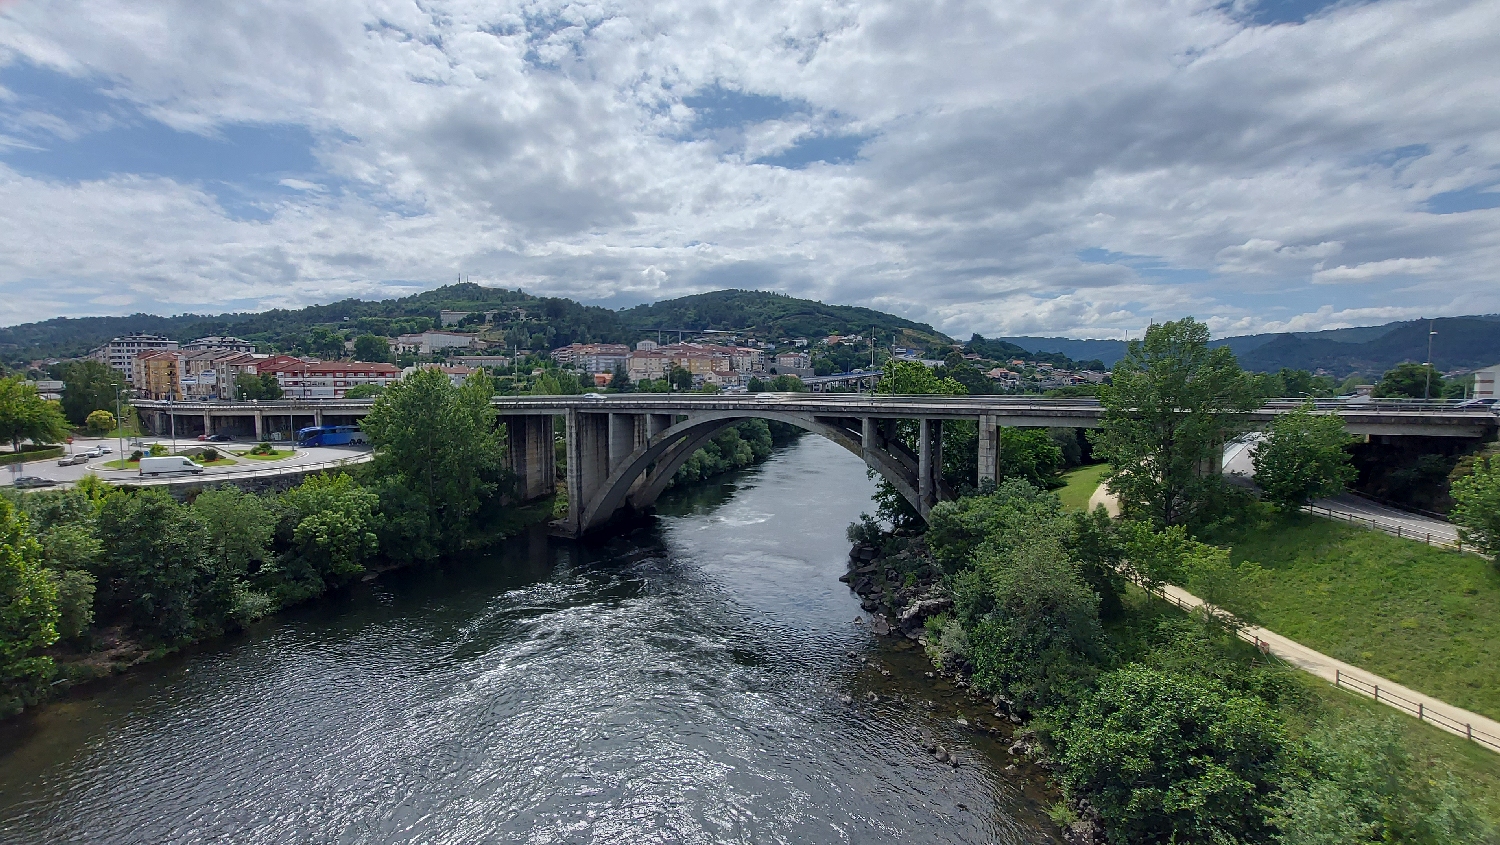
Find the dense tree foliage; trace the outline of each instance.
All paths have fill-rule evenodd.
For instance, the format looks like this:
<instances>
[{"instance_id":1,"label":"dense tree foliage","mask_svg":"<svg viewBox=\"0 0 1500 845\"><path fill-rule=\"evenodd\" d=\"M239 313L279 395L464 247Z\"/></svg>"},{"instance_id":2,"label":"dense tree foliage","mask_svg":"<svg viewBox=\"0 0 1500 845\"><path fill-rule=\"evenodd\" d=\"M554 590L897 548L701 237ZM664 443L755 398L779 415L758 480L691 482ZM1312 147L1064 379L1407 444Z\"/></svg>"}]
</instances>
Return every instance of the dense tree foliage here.
<instances>
[{"instance_id":1,"label":"dense tree foliage","mask_svg":"<svg viewBox=\"0 0 1500 845\"><path fill-rule=\"evenodd\" d=\"M1459 526L1464 541L1481 549L1491 556L1500 555L1500 460L1487 454L1474 461L1470 472L1453 481L1451 492L1455 505L1450 514L1451 520Z\"/></svg>"},{"instance_id":2,"label":"dense tree foliage","mask_svg":"<svg viewBox=\"0 0 1500 845\"><path fill-rule=\"evenodd\" d=\"M1214 679L1129 665L1101 677L1097 688L1084 695L1064 726L1057 733L1063 767L1060 780L1071 795L1084 796L1105 820L1112 841L1204 843L1266 841L1269 831L1265 808L1275 790L1284 734L1278 719L1262 699L1235 693Z\"/></svg>"},{"instance_id":3,"label":"dense tree foliage","mask_svg":"<svg viewBox=\"0 0 1500 845\"><path fill-rule=\"evenodd\" d=\"M400 519L387 522L387 529L403 539L387 552L400 548L413 557L435 557L463 546L471 527L470 520L488 500L503 493L509 476L502 468L502 437L495 424L495 412L489 401L494 391L491 378L482 369L471 375L464 385L455 388L445 374L437 370L421 370L385 389L361 424L375 448L373 472L379 483L383 511L402 514Z\"/></svg>"},{"instance_id":4,"label":"dense tree foliage","mask_svg":"<svg viewBox=\"0 0 1500 845\"><path fill-rule=\"evenodd\" d=\"M1413 399L1442 398L1444 390L1444 380L1442 374L1430 365L1404 362L1387 372L1375 386L1372 395L1378 398L1409 398Z\"/></svg>"},{"instance_id":5,"label":"dense tree foliage","mask_svg":"<svg viewBox=\"0 0 1500 845\"><path fill-rule=\"evenodd\" d=\"M1256 482L1264 492L1265 499L1283 509L1295 509L1314 499L1337 495L1357 477L1348 448L1356 439L1346 431L1342 418L1335 415L1315 415L1308 406L1281 415L1273 423L1265 440L1256 447L1253 457Z\"/></svg>"},{"instance_id":6,"label":"dense tree foliage","mask_svg":"<svg viewBox=\"0 0 1500 845\"><path fill-rule=\"evenodd\" d=\"M235 392L235 398L241 401L264 400L273 400L283 398L284 392L275 375L271 373L262 373L258 374L243 372L237 374L234 382Z\"/></svg>"},{"instance_id":7,"label":"dense tree foliage","mask_svg":"<svg viewBox=\"0 0 1500 845\"><path fill-rule=\"evenodd\" d=\"M372 334L361 334L354 339L352 350L355 360L370 362L389 362L391 358L391 349L389 341L385 338Z\"/></svg>"},{"instance_id":8,"label":"dense tree foliage","mask_svg":"<svg viewBox=\"0 0 1500 845\"><path fill-rule=\"evenodd\" d=\"M1107 483L1127 516L1146 519L1160 526L1191 523L1206 517L1222 489L1223 479L1212 469L1226 441L1243 429L1243 415L1258 403L1252 386L1227 347L1210 348L1208 327L1189 318L1150 326L1143 340L1130 342L1126 356L1114 367L1112 384L1102 389L1100 399L1105 411L1100 428L1091 433L1097 455L1115 467Z\"/></svg>"},{"instance_id":9,"label":"dense tree foliage","mask_svg":"<svg viewBox=\"0 0 1500 845\"><path fill-rule=\"evenodd\" d=\"M29 531L29 519L8 501L0 498L0 714L17 710L17 699L24 700L36 685L51 676L52 660L40 651L57 640L59 615L56 584L43 566L43 549Z\"/></svg>"},{"instance_id":10,"label":"dense tree foliage","mask_svg":"<svg viewBox=\"0 0 1500 845\"><path fill-rule=\"evenodd\" d=\"M19 374L13 377L0 379L0 440L9 441L13 450L19 451L22 439L38 444L58 443L67 438L69 433L68 423L57 403L42 398L33 385L27 384Z\"/></svg>"},{"instance_id":11,"label":"dense tree foliage","mask_svg":"<svg viewBox=\"0 0 1500 845\"><path fill-rule=\"evenodd\" d=\"M952 342L930 326L866 308L832 305L763 291L724 290L638 306L618 312L622 325L637 336L653 336L659 330L749 329L763 338L802 337L813 339L835 334L845 335L858 334L868 338L873 330L881 346L908 336L919 344Z\"/></svg>"},{"instance_id":12,"label":"dense tree foliage","mask_svg":"<svg viewBox=\"0 0 1500 845\"><path fill-rule=\"evenodd\" d=\"M100 410L115 411L118 395L128 396L128 385L123 374L103 362L85 359L62 363L52 368L51 374L65 383L61 403L65 416L75 424L83 424L91 413Z\"/></svg>"}]
</instances>

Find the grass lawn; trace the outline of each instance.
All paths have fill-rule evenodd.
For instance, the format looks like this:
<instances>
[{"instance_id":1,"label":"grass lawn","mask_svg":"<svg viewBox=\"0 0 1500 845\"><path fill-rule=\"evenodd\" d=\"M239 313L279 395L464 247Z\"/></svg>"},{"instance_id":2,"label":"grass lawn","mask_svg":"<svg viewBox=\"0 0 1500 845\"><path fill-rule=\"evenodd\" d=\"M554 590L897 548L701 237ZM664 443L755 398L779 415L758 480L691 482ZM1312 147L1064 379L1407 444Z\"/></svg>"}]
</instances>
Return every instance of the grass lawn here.
<instances>
[{"instance_id":1,"label":"grass lawn","mask_svg":"<svg viewBox=\"0 0 1500 845\"><path fill-rule=\"evenodd\" d=\"M1214 539L1231 547L1234 561L1252 560L1271 570L1265 586L1256 595L1262 604L1261 621L1269 629L1323 652L1460 707L1500 719L1500 676L1495 659L1500 653L1500 568L1481 558L1438 549L1378 532L1303 514L1292 514L1273 518L1263 525Z\"/></svg>"},{"instance_id":2,"label":"grass lawn","mask_svg":"<svg viewBox=\"0 0 1500 845\"><path fill-rule=\"evenodd\" d=\"M1101 482L1103 476L1109 469L1109 464L1096 464L1077 468L1060 477L1066 482L1065 486L1054 491L1059 497L1064 507L1071 509L1086 509L1090 498Z\"/></svg>"},{"instance_id":3,"label":"grass lawn","mask_svg":"<svg viewBox=\"0 0 1500 845\"><path fill-rule=\"evenodd\" d=\"M279 460L293 455L296 451L291 449L285 450L276 449L270 454L252 454L247 451L234 453L239 457L251 460L268 461Z\"/></svg>"}]
</instances>

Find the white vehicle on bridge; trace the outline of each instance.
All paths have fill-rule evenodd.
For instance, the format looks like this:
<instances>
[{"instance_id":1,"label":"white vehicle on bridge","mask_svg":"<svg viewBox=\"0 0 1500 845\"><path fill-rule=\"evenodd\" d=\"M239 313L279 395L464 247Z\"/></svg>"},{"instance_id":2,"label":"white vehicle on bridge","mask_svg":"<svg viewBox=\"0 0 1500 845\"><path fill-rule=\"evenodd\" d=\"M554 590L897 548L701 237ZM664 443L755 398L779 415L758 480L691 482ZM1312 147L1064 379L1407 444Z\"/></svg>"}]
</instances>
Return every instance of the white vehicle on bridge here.
<instances>
[{"instance_id":1,"label":"white vehicle on bridge","mask_svg":"<svg viewBox=\"0 0 1500 845\"><path fill-rule=\"evenodd\" d=\"M140 474L144 476L157 476L163 474L187 473L200 474L205 470L185 456L171 456L151 457L147 456L140 460Z\"/></svg>"}]
</instances>

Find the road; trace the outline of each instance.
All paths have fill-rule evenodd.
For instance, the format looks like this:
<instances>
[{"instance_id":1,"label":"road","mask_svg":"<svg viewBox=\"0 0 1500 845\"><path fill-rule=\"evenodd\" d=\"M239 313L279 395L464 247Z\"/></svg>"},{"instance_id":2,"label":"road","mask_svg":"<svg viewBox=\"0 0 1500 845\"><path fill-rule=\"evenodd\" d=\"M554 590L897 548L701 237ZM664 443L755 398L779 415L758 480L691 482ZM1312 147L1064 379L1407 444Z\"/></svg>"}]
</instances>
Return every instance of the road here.
<instances>
[{"instance_id":1,"label":"road","mask_svg":"<svg viewBox=\"0 0 1500 845\"><path fill-rule=\"evenodd\" d=\"M103 480L124 483L138 482L142 479L135 470L113 470L104 468L103 464L119 458L119 441L79 438L70 446L73 452L84 451L96 445L106 445L116 452L93 460L87 464L63 467L57 465L57 458L11 465L0 469L0 486L10 486L17 476L36 476L67 484L76 482L87 474L96 474ZM241 474L250 471L261 473L292 470L309 465L369 455L369 447L342 446L299 449L292 456L274 461L261 461L238 457L233 465L206 467L201 475L174 476L175 481L205 480L214 476ZM224 451L243 450L255 444L251 441L207 444L179 440L178 447L184 449L194 446L213 446Z\"/></svg>"}]
</instances>

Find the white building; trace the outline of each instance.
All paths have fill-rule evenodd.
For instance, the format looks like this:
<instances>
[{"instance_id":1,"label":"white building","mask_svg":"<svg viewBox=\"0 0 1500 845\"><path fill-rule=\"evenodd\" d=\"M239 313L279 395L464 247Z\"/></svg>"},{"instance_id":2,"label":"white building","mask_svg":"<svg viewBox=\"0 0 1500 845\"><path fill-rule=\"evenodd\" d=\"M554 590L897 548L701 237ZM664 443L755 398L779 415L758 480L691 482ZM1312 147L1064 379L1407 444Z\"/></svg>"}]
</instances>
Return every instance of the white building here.
<instances>
[{"instance_id":1,"label":"white building","mask_svg":"<svg viewBox=\"0 0 1500 845\"><path fill-rule=\"evenodd\" d=\"M478 349L483 348L483 343L476 335L452 332L436 331L427 331L422 333L401 335L391 342L392 348L398 352L429 355L438 350L456 348Z\"/></svg>"},{"instance_id":2,"label":"white building","mask_svg":"<svg viewBox=\"0 0 1500 845\"><path fill-rule=\"evenodd\" d=\"M115 338L108 343L92 351L89 356L121 372L129 383L134 384L133 366L135 358L142 352L151 351L178 350L179 343L157 335L138 333Z\"/></svg>"},{"instance_id":3,"label":"white building","mask_svg":"<svg viewBox=\"0 0 1500 845\"><path fill-rule=\"evenodd\" d=\"M1495 399L1500 398L1500 363L1490 367L1475 371L1474 376L1474 385L1473 398Z\"/></svg>"},{"instance_id":4,"label":"white building","mask_svg":"<svg viewBox=\"0 0 1500 845\"><path fill-rule=\"evenodd\" d=\"M593 373L612 373L617 366L625 363L630 350L626 344L574 344L556 349L551 352L553 359L563 366L570 366L582 372Z\"/></svg>"},{"instance_id":5,"label":"white building","mask_svg":"<svg viewBox=\"0 0 1500 845\"><path fill-rule=\"evenodd\" d=\"M400 374L403 379L423 369L433 369L438 370L447 375L453 387L462 386L467 379L475 370L467 366L438 365L436 362L405 367Z\"/></svg>"},{"instance_id":6,"label":"white building","mask_svg":"<svg viewBox=\"0 0 1500 845\"><path fill-rule=\"evenodd\" d=\"M254 353L256 349L254 344L239 338L230 336L208 336L191 341L181 346L184 351L211 350L222 350L243 353Z\"/></svg>"}]
</instances>

